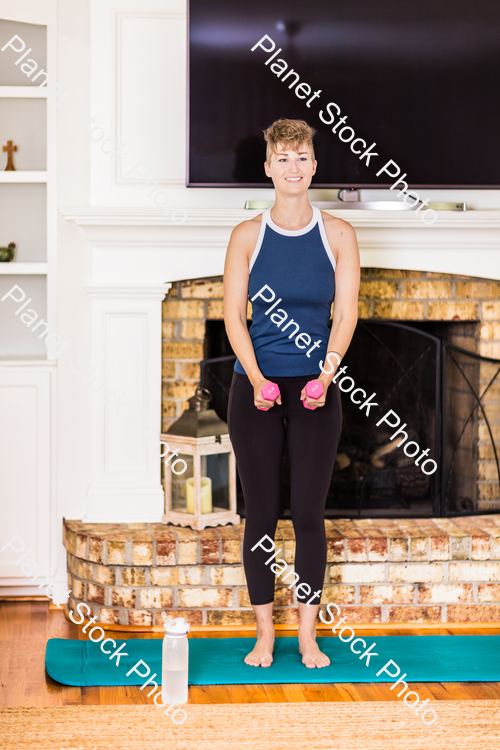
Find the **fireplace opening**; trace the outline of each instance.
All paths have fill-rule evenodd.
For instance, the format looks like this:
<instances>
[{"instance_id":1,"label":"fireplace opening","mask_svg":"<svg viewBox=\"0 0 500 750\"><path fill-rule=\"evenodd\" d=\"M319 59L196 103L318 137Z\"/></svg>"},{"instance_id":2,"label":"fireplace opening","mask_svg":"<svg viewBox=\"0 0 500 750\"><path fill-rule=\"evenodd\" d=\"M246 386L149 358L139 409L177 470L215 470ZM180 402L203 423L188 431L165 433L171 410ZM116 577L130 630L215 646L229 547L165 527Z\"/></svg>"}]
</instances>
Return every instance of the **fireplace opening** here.
<instances>
[{"instance_id":1,"label":"fireplace opening","mask_svg":"<svg viewBox=\"0 0 500 750\"><path fill-rule=\"evenodd\" d=\"M389 321L360 320L342 365L347 367L345 374L354 380L356 388L362 388L379 406L368 415L350 400L349 393L342 393L343 425L338 452L326 504L325 517L330 518L353 517L423 517L498 512L500 505L499 481L500 465L489 415L499 408L500 390L500 361L474 354L477 324L449 321L396 323ZM206 330L204 359L201 365L201 382L213 395L213 409L227 422L227 404L235 357L227 337L223 321L208 320ZM290 469L286 449L282 461L280 518L289 518ZM241 487L238 480L238 514L245 515ZM404 448L411 442L420 448L414 457L415 447L405 453ZM418 456L424 451L428 452L418 462Z\"/></svg>"}]
</instances>

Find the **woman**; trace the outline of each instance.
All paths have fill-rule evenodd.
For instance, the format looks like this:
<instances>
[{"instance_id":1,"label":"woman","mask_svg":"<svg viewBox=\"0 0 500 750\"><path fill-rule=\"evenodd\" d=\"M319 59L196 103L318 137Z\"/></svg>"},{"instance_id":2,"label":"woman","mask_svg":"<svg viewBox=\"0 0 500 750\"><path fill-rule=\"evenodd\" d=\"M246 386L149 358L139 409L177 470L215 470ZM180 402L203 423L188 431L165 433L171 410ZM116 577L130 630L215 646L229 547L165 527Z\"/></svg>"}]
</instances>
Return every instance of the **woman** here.
<instances>
[{"instance_id":1,"label":"woman","mask_svg":"<svg viewBox=\"0 0 500 750\"><path fill-rule=\"evenodd\" d=\"M340 436L342 415L338 386L331 382L351 341L357 320L357 300L360 274L359 255L354 229L346 222L310 206L307 192L316 168L312 139L315 131L303 121L281 119L264 132L267 144L265 172L273 180L276 198L273 208L234 227L227 252L224 277L224 317L228 337L237 357L229 398L228 419L229 431L237 461L245 501L246 517L243 555L250 600L256 616L257 642L245 659L246 664L268 667L272 664L274 639L273 609L275 578L263 538L274 539L279 513L280 466L285 442L289 455L291 475L291 514L296 538L295 583L306 584L306 588L296 588L300 621L298 635L303 664L310 668L327 666L331 661L317 647L315 627L326 567L325 504ZM321 381L325 393L317 400L307 397L304 386L313 379ZM271 381L279 386L280 394L276 401L266 400L260 390ZM247 297L252 299L252 327L247 331ZM327 329L334 295L335 303L331 332ZM304 598L307 587L315 594Z\"/></svg>"}]
</instances>

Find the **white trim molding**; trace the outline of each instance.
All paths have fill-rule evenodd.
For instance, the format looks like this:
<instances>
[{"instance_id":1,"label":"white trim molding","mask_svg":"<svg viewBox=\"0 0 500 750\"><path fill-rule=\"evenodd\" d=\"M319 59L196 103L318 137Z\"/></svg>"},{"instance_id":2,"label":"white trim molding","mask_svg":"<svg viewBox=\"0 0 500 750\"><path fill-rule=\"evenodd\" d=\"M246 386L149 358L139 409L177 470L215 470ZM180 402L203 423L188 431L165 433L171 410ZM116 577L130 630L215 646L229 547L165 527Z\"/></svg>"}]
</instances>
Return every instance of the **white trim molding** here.
<instances>
[{"instance_id":1,"label":"white trim molding","mask_svg":"<svg viewBox=\"0 0 500 750\"><path fill-rule=\"evenodd\" d=\"M124 132L124 125L135 114L124 106L124 82L129 95L134 95L131 91L131 81L125 77L124 60L130 57L130 49L127 45L127 34L124 26L125 22L147 22L153 24L164 21L177 21L181 23L181 29L185 31L187 15L186 11L175 10L153 11L134 10L132 11L115 11L115 44L114 67L115 79L114 90L115 94L113 112L113 128L116 133L117 143L122 143L126 140ZM129 177L123 174L122 159L115 161L113 185L141 186L145 183L145 178ZM184 174L177 178L154 178L155 183L159 186L166 186L185 187L185 181ZM175 35L176 28L170 24L165 24L165 32L171 35ZM167 100L171 98L168 91L164 89L161 93L161 98ZM165 47L171 46L172 39L164 39ZM169 85L168 76L164 84ZM151 67L150 73L155 69ZM143 86L138 81L137 85Z\"/></svg>"},{"instance_id":2,"label":"white trim molding","mask_svg":"<svg viewBox=\"0 0 500 750\"><path fill-rule=\"evenodd\" d=\"M163 513L164 496L161 484L161 466L159 436L161 431L161 350L162 300L170 288L169 284L117 284L87 284L83 285L91 301L91 372L96 373L88 382L91 392L90 427L90 483L86 493L86 513L83 520L87 522L160 522Z\"/></svg>"},{"instance_id":3,"label":"white trim molding","mask_svg":"<svg viewBox=\"0 0 500 750\"><path fill-rule=\"evenodd\" d=\"M101 298L118 297L124 299L128 299L132 297L144 297L162 300L171 288L171 284L167 283L159 284L145 284L139 285L121 284L117 283L104 285L100 284L84 283L83 286L86 290L89 297L94 298Z\"/></svg>"}]
</instances>

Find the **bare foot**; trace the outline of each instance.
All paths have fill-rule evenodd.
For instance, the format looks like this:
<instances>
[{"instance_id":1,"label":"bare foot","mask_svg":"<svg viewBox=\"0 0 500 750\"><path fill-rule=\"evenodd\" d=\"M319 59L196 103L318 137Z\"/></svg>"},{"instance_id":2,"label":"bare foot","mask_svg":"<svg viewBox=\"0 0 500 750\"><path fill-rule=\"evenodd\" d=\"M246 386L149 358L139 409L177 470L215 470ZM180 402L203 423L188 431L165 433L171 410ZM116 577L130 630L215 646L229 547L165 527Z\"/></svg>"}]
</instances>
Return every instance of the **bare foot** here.
<instances>
[{"instance_id":1,"label":"bare foot","mask_svg":"<svg viewBox=\"0 0 500 750\"><path fill-rule=\"evenodd\" d=\"M270 667L273 661L273 657L274 637L266 637L262 636L257 638L256 644L253 650L245 657L244 662L252 666Z\"/></svg>"},{"instance_id":2,"label":"bare foot","mask_svg":"<svg viewBox=\"0 0 500 750\"><path fill-rule=\"evenodd\" d=\"M306 667L311 668L319 667L318 668L327 666L331 663L329 657L320 650L314 638L301 639L299 635L299 653L303 656L302 661Z\"/></svg>"}]
</instances>

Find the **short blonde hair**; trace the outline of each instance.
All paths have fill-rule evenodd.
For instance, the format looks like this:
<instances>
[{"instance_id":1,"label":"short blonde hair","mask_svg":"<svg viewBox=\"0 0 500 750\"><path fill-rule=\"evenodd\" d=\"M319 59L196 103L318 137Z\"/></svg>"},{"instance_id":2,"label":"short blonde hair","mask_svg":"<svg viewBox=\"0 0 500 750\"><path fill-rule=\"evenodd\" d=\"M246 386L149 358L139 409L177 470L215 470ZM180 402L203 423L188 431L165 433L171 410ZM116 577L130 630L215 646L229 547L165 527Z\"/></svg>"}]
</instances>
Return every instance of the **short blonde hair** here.
<instances>
[{"instance_id":1,"label":"short blonde hair","mask_svg":"<svg viewBox=\"0 0 500 750\"><path fill-rule=\"evenodd\" d=\"M263 131L265 140L267 144L266 155L266 160L269 165L273 153L276 154L278 144L295 151L303 144L307 145L311 150L313 161L315 157L313 143L313 138L317 131L302 120L295 120L283 118L277 120L269 127Z\"/></svg>"}]
</instances>

